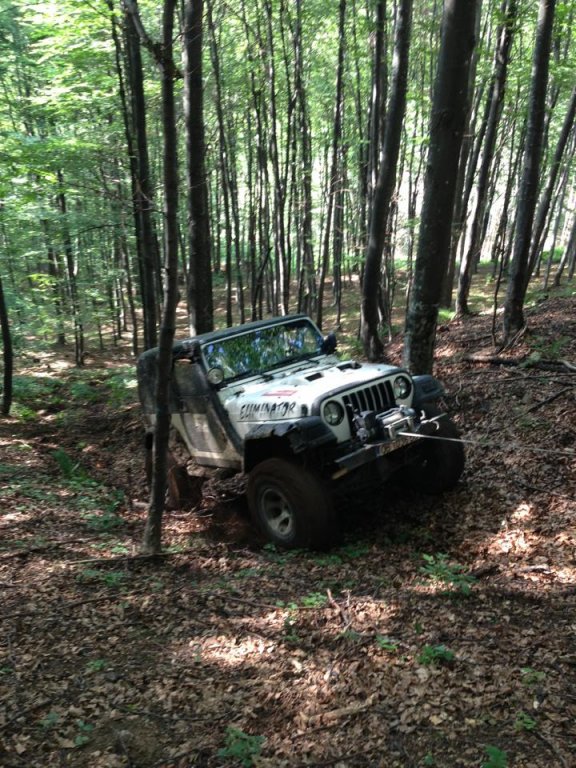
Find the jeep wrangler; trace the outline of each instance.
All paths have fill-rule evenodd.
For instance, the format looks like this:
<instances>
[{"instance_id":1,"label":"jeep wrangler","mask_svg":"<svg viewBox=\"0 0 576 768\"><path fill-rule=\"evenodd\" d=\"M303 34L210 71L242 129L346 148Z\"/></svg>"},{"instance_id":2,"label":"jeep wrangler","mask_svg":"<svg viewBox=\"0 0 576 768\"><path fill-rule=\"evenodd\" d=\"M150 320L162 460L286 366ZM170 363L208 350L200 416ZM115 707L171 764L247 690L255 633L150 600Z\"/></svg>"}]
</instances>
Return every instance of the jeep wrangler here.
<instances>
[{"instance_id":1,"label":"jeep wrangler","mask_svg":"<svg viewBox=\"0 0 576 768\"><path fill-rule=\"evenodd\" d=\"M400 482L427 493L440 493L455 486L464 468L464 453L456 427L439 406L444 391L438 381L430 375L411 376L405 369L385 364L368 364L338 358L334 333L324 338L314 323L306 315L290 315L203 334L174 344L170 394L171 427L194 464L246 473L248 504L254 521L268 539L281 547L325 547L334 539L336 502L356 478L376 487L394 475ZM141 354L138 363L139 393L146 423L146 446L151 450L156 415L155 388L157 373L157 348Z\"/></svg>"}]
</instances>

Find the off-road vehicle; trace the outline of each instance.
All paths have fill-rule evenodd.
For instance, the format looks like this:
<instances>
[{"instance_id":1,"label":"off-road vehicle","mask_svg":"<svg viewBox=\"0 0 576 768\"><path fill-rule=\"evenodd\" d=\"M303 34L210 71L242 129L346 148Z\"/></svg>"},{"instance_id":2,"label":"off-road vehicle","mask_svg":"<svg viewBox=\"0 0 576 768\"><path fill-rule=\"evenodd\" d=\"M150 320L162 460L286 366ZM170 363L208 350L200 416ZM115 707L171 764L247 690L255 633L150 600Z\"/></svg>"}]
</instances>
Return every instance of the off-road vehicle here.
<instances>
[{"instance_id":1,"label":"off-road vehicle","mask_svg":"<svg viewBox=\"0 0 576 768\"><path fill-rule=\"evenodd\" d=\"M304 314L253 322L175 342L170 387L171 426L190 458L201 467L225 468L247 474L247 495L252 517L268 539L284 547L323 547L332 540L335 527L335 503L359 480L378 490L391 476L425 493L440 493L455 486L464 468L464 452L455 426L439 406L444 389L431 375L411 376L405 369L385 364L368 364L338 358L334 334L324 338L314 323ZM141 354L138 364L139 391L147 427L146 445L151 450L155 418L155 385L157 373L157 349Z\"/></svg>"}]
</instances>

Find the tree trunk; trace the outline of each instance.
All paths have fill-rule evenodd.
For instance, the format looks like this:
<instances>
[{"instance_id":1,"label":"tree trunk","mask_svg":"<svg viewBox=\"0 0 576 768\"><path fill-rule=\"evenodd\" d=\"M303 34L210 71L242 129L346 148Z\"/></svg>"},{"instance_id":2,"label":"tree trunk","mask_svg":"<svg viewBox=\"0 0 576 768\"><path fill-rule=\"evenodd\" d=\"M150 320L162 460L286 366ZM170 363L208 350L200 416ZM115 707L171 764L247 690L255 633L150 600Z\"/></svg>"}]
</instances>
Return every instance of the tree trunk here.
<instances>
[{"instance_id":1,"label":"tree trunk","mask_svg":"<svg viewBox=\"0 0 576 768\"><path fill-rule=\"evenodd\" d=\"M137 4L131 0L124 0L124 7L128 10L125 27L128 72L131 100L130 107L131 126L126 126L127 133L135 137L133 149L135 161L132 167L135 177L133 181L134 204L139 260L140 291L142 303L144 342L145 350L157 344L157 304L158 300L157 277L160 260L152 216L154 206L153 199L153 187L149 159L143 67L138 39L139 34L134 15L129 9Z\"/></svg>"},{"instance_id":2,"label":"tree trunk","mask_svg":"<svg viewBox=\"0 0 576 768\"><path fill-rule=\"evenodd\" d=\"M64 186L64 177L60 168L57 173L58 189L57 199L60 215L68 285L73 324L74 336L75 364L80 367L84 364L84 333L77 279L77 266L68 220L67 201Z\"/></svg>"},{"instance_id":3,"label":"tree trunk","mask_svg":"<svg viewBox=\"0 0 576 768\"><path fill-rule=\"evenodd\" d=\"M13 383L13 351L9 320L1 276L0 277L0 328L3 346L3 363L4 367L3 378L3 387L1 413L5 416L9 416L12 401Z\"/></svg>"},{"instance_id":4,"label":"tree trunk","mask_svg":"<svg viewBox=\"0 0 576 768\"><path fill-rule=\"evenodd\" d=\"M540 0L540 6L533 62L533 74L529 107L522 177L520 185L515 234L515 244L512 259L505 305L503 327L505 340L524 326L523 306L530 276L529 263L532 228L537 199L542 149L542 134L545 120L546 100L552 32L555 8L555 0Z\"/></svg>"},{"instance_id":5,"label":"tree trunk","mask_svg":"<svg viewBox=\"0 0 576 768\"><path fill-rule=\"evenodd\" d=\"M468 300L473 272L480 257L482 240L482 228L487 207L489 175L492 167L505 90L510 53L517 14L517 0L509 0L503 25L499 35L495 57L495 67L489 101L484 144L484 148L477 186L477 197L475 213L472 221L469 246L460 268L456 308L458 315L468 314Z\"/></svg>"},{"instance_id":6,"label":"tree trunk","mask_svg":"<svg viewBox=\"0 0 576 768\"><path fill-rule=\"evenodd\" d=\"M344 64L346 44L345 28L346 8L346 0L340 0L339 7L339 46L334 119L329 176L327 182L327 206L326 223L323 241L318 290L318 302L316 320L318 327L322 329L323 315L323 302L326 276L328 271L330 256L330 246L333 222L335 202L341 170L341 151L344 99Z\"/></svg>"},{"instance_id":7,"label":"tree trunk","mask_svg":"<svg viewBox=\"0 0 576 768\"><path fill-rule=\"evenodd\" d=\"M161 550L161 534L167 484L167 459L170 422L169 396L172 373L172 353L178 297L178 185L177 129L174 89L174 81L178 74L173 61L173 45L174 17L177 0L164 0L162 20L162 43L154 43L143 28L135 0L123 0L144 45L153 53L161 74L161 91L163 138L164 236L164 282L163 303L158 352L158 371L155 396L156 405L151 493L142 546L143 551L148 554L158 554Z\"/></svg>"},{"instance_id":8,"label":"tree trunk","mask_svg":"<svg viewBox=\"0 0 576 768\"><path fill-rule=\"evenodd\" d=\"M390 213L390 205L396 182L397 165L405 111L411 26L412 0L402 0L398 13L395 39L394 66L391 90L378 177L373 199L362 289L361 318L361 338L365 353L370 360L376 360L382 357L383 347L378 332L380 322L379 301L382 255L388 233L387 229Z\"/></svg>"},{"instance_id":9,"label":"tree trunk","mask_svg":"<svg viewBox=\"0 0 576 768\"><path fill-rule=\"evenodd\" d=\"M476 15L479 8L479 2L462 2L458 0L446 0L444 7L440 53L433 98L430 132L430 143L413 286L406 327L404 358L406 365L416 374L432 372L437 319L444 276L448 265L455 193L461 145L468 106L469 70L475 44Z\"/></svg>"},{"instance_id":10,"label":"tree trunk","mask_svg":"<svg viewBox=\"0 0 576 768\"><path fill-rule=\"evenodd\" d=\"M317 291L314 268L312 216L312 158L310 121L307 96L304 84L304 63L302 47L302 0L296 0L296 18L293 36L295 76L294 81L297 111L297 134L300 140L300 165L302 181L301 193L302 197L298 219L299 225L299 251L302 255L299 279L298 304L298 311L310 314L316 309Z\"/></svg>"},{"instance_id":11,"label":"tree trunk","mask_svg":"<svg viewBox=\"0 0 576 768\"><path fill-rule=\"evenodd\" d=\"M564 270L568 265L569 271L569 279L571 279L573 272L576 253L576 217L575 215L572 225L571 233L566 247L555 275L553 283L554 287L559 287Z\"/></svg>"},{"instance_id":12,"label":"tree trunk","mask_svg":"<svg viewBox=\"0 0 576 768\"><path fill-rule=\"evenodd\" d=\"M213 330L213 307L208 198L205 165L205 149L202 66L203 16L203 0L185 0L183 23L184 69L184 109L186 133L186 153L187 159L189 276L188 297L190 331L192 335Z\"/></svg>"},{"instance_id":13,"label":"tree trunk","mask_svg":"<svg viewBox=\"0 0 576 768\"><path fill-rule=\"evenodd\" d=\"M273 202L273 218L275 269L274 314L284 315L288 312L287 299L289 292L287 282L289 271L286 254L285 212L286 186L280 165L280 155L278 135L277 94L272 9L271 0L264 0L264 8L266 19L266 43L265 64L268 93L267 101L269 113L269 147L274 189Z\"/></svg>"},{"instance_id":14,"label":"tree trunk","mask_svg":"<svg viewBox=\"0 0 576 768\"><path fill-rule=\"evenodd\" d=\"M545 238L543 234L562 160L567 143L573 129L576 115L576 86L572 92L568 108L553 157L548 181L539 204L535 220L532 236L528 273L531 274L535 267L542 249Z\"/></svg>"}]
</instances>

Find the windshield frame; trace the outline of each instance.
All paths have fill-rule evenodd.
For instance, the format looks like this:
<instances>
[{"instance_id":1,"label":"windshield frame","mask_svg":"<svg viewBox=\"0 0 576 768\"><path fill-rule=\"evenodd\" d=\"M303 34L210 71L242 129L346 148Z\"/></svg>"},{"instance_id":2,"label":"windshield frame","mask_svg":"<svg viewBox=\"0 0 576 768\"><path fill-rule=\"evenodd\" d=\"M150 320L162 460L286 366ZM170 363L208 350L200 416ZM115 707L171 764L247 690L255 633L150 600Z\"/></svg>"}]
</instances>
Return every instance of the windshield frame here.
<instances>
[{"instance_id":1,"label":"windshield frame","mask_svg":"<svg viewBox=\"0 0 576 768\"><path fill-rule=\"evenodd\" d=\"M246 330L239 329L238 333L230 334L204 341L200 346L203 363L207 371L218 369L222 370L223 376L220 386L249 377L265 376L271 372L324 354L322 335L309 317L290 318L281 323L276 323Z\"/></svg>"}]
</instances>

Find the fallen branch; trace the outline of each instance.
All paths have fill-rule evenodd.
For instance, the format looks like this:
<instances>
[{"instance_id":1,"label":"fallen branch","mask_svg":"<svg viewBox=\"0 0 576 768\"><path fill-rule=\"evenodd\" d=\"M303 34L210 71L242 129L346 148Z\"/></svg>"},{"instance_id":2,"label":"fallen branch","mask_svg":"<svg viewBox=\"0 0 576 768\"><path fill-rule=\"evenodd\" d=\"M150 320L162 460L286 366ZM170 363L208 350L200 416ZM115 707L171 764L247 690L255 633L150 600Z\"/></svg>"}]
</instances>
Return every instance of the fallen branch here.
<instances>
[{"instance_id":1,"label":"fallen branch","mask_svg":"<svg viewBox=\"0 0 576 768\"><path fill-rule=\"evenodd\" d=\"M564 394L571 391L573 387L569 386L570 387L565 387L549 397L531 406L516 417L515 421L536 410L552 402Z\"/></svg>"},{"instance_id":2,"label":"fallen branch","mask_svg":"<svg viewBox=\"0 0 576 768\"><path fill-rule=\"evenodd\" d=\"M521 366L527 368L533 368L545 370L560 371L566 369L571 372L576 372L576 365L572 364L565 360L554 361L552 360L532 360L528 357L524 356L520 358L512 357L504 357L499 355L469 354L463 357L464 361L473 363L484 364L510 366Z\"/></svg>"},{"instance_id":3,"label":"fallen branch","mask_svg":"<svg viewBox=\"0 0 576 768\"><path fill-rule=\"evenodd\" d=\"M64 564L69 565L102 564L100 565L115 564L121 562L128 562L152 560L159 558L167 558L197 552L195 549L190 548L175 552L163 552L151 554L140 553L133 555L123 555L112 557L106 557L77 560L64 561Z\"/></svg>"}]
</instances>

